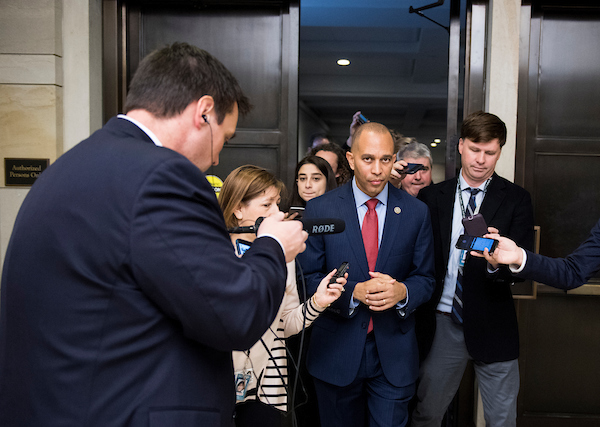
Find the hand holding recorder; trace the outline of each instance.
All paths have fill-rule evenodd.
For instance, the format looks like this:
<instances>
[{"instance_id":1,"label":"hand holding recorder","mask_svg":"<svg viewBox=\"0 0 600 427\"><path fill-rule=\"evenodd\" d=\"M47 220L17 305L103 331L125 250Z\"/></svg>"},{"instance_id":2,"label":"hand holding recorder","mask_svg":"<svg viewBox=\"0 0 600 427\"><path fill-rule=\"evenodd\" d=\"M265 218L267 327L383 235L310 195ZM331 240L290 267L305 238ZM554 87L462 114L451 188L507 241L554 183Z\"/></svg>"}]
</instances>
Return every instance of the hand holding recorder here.
<instances>
[{"instance_id":1,"label":"hand holding recorder","mask_svg":"<svg viewBox=\"0 0 600 427\"><path fill-rule=\"evenodd\" d=\"M347 271L347 263L346 263L346 268L344 268L344 264L338 269L333 270L322 279L313 297L315 302L321 307L327 307L339 298L344 290L348 275Z\"/></svg>"}]
</instances>

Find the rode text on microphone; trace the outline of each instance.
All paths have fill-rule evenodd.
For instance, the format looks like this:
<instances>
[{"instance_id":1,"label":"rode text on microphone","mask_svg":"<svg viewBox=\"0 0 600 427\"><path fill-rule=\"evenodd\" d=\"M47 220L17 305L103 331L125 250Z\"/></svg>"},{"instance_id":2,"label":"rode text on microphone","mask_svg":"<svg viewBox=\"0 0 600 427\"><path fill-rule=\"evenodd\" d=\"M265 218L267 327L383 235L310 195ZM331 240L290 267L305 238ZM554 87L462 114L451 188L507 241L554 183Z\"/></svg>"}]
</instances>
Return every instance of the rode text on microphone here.
<instances>
[{"instance_id":1,"label":"rode text on microphone","mask_svg":"<svg viewBox=\"0 0 600 427\"><path fill-rule=\"evenodd\" d=\"M334 218L321 218L307 219L303 218L299 220L303 225L303 229L310 235L314 235L335 234L343 232L345 229L345 223L343 220ZM231 234L241 234L245 233L256 234L257 230L265 217L259 217L254 225L250 226L229 228L228 232Z\"/></svg>"}]
</instances>

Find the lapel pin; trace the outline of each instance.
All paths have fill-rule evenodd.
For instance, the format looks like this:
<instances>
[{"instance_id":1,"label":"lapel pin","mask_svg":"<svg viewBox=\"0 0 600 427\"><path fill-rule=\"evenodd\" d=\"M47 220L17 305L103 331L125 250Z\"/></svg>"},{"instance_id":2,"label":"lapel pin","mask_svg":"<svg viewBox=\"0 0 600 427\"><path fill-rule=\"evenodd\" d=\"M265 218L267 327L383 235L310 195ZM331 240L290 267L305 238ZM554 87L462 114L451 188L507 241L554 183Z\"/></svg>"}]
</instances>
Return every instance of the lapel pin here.
<instances>
[{"instance_id":1,"label":"lapel pin","mask_svg":"<svg viewBox=\"0 0 600 427\"><path fill-rule=\"evenodd\" d=\"M396 214L400 214L401 213L401 209L400 207L396 207L395 206L394 211Z\"/></svg>"}]
</instances>

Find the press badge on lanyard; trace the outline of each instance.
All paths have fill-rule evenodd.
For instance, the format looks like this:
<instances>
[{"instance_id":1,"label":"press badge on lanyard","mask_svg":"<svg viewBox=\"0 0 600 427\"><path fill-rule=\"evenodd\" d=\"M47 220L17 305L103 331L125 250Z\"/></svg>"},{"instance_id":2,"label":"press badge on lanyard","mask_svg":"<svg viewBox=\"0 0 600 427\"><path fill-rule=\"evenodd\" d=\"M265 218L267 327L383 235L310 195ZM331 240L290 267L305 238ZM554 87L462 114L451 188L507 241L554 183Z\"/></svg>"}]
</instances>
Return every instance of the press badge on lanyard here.
<instances>
[{"instance_id":1,"label":"press badge on lanyard","mask_svg":"<svg viewBox=\"0 0 600 427\"><path fill-rule=\"evenodd\" d=\"M240 402L244 400L250 384L252 380L252 368L245 368L242 370L236 371L234 376L235 380L236 392L236 401Z\"/></svg>"}]
</instances>

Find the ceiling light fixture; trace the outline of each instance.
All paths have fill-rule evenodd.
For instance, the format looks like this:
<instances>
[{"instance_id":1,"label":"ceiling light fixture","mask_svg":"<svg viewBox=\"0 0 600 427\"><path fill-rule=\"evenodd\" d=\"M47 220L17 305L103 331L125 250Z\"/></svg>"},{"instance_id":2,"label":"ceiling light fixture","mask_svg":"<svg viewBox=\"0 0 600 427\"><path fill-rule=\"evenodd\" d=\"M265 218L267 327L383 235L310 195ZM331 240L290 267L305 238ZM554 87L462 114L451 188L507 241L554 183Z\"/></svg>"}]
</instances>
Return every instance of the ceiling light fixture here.
<instances>
[{"instance_id":1,"label":"ceiling light fixture","mask_svg":"<svg viewBox=\"0 0 600 427\"><path fill-rule=\"evenodd\" d=\"M437 147L437 143L435 142L431 142L431 147L435 147L433 148Z\"/></svg>"},{"instance_id":2,"label":"ceiling light fixture","mask_svg":"<svg viewBox=\"0 0 600 427\"><path fill-rule=\"evenodd\" d=\"M350 61L347 59L338 59L337 62L338 65L341 66L346 66L350 65Z\"/></svg>"},{"instance_id":3,"label":"ceiling light fixture","mask_svg":"<svg viewBox=\"0 0 600 427\"><path fill-rule=\"evenodd\" d=\"M441 143L441 139L437 138L432 141L435 143Z\"/></svg>"}]
</instances>

